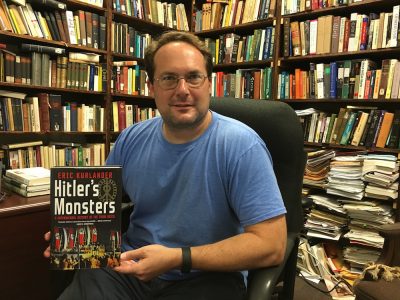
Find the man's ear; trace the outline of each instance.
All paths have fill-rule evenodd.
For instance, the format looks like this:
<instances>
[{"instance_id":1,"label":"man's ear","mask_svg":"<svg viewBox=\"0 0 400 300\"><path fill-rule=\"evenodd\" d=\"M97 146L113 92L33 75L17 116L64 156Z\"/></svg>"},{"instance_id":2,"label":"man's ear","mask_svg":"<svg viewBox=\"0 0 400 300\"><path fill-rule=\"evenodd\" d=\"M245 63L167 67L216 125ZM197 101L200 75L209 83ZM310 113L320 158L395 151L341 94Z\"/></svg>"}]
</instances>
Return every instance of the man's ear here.
<instances>
[{"instance_id":1,"label":"man's ear","mask_svg":"<svg viewBox=\"0 0 400 300\"><path fill-rule=\"evenodd\" d=\"M151 80L147 79L147 85L149 92L149 96L154 97L154 85L149 81Z\"/></svg>"}]
</instances>

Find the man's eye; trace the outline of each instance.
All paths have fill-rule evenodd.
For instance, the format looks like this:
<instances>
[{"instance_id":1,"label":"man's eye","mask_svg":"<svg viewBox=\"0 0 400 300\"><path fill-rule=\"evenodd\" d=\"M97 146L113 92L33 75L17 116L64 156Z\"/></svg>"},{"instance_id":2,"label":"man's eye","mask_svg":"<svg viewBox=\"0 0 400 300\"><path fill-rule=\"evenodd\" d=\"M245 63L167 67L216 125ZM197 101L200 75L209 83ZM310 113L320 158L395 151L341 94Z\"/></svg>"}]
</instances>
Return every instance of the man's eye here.
<instances>
[{"instance_id":1,"label":"man's eye","mask_svg":"<svg viewBox=\"0 0 400 300\"><path fill-rule=\"evenodd\" d=\"M201 74L191 74L188 76L188 80L198 80L202 79L202 78Z\"/></svg>"},{"instance_id":2,"label":"man's eye","mask_svg":"<svg viewBox=\"0 0 400 300\"><path fill-rule=\"evenodd\" d=\"M170 75L166 75L162 77L162 80L165 81L174 81L176 80L176 76Z\"/></svg>"}]
</instances>

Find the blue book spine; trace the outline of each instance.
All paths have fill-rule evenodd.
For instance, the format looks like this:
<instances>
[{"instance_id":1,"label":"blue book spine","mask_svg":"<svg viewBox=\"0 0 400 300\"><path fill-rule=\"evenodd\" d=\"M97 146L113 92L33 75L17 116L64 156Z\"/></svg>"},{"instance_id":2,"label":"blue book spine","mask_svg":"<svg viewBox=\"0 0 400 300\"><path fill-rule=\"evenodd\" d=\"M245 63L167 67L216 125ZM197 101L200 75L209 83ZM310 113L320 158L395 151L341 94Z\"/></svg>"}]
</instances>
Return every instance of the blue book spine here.
<instances>
[{"instance_id":1,"label":"blue book spine","mask_svg":"<svg viewBox=\"0 0 400 300\"><path fill-rule=\"evenodd\" d=\"M352 126L353 128L354 124L357 114L356 112L352 112L349 118L344 131L341 138L340 143L342 145L346 145L350 136L351 130L352 132Z\"/></svg>"},{"instance_id":2,"label":"blue book spine","mask_svg":"<svg viewBox=\"0 0 400 300\"><path fill-rule=\"evenodd\" d=\"M337 64L336 62L332 62L331 64L330 62L330 98L334 98L333 99L337 98L337 79L338 71Z\"/></svg>"}]
</instances>

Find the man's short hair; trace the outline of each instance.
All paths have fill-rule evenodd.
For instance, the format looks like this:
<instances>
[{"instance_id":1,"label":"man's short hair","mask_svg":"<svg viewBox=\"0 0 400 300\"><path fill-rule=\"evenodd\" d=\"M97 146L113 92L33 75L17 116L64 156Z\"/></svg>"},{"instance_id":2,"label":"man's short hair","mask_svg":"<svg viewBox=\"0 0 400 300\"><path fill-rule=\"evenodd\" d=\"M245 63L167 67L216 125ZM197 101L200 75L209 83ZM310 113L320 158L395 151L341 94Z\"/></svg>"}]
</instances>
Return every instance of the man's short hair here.
<instances>
[{"instance_id":1,"label":"man's short hair","mask_svg":"<svg viewBox=\"0 0 400 300\"><path fill-rule=\"evenodd\" d=\"M209 78L211 77L213 65L212 60L212 56L208 49L205 45L198 37L191 33L187 32L171 31L164 33L155 41L154 41L146 48L144 60L145 60L145 66L148 78L152 84L154 80L154 74L155 70L154 59L155 55L160 48L165 45L169 43L176 42L183 42L193 46L200 51L204 58L207 75ZM179 53L176 54L179 55Z\"/></svg>"}]
</instances>

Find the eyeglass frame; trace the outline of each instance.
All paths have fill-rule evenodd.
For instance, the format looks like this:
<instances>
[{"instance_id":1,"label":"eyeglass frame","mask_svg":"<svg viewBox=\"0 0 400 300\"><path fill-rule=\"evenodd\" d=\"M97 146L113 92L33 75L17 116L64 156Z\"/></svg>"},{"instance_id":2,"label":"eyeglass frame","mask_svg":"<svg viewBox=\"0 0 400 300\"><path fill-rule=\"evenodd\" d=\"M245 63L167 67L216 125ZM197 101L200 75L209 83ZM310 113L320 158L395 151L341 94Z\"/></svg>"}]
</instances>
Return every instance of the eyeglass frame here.
<instances>
[{"instance_id":1,"label":"eyeglass frame","mask_svg":"<svg viewBox=\"0 0 400 300\"><path fill-rule=\"evenodd\" d=\"M173 76L177 77L175 79L176 82L174 86L169 88L167 88L163 87L161 83L162 78L154 78L154 80L158 82L160 86L163 90L171 90L176 89L181 79L184 79L187 85L191 88L200 88L204 83L207 78L211 78L209 76L201 73L195 73L189 73L183 76L178 76L177 74L169 73L168 73L161 76ZM193 86L188 80L188 77L193 75L198 75L202 77L202 81L197 85Z\"/></svg>"}]
</instances>

